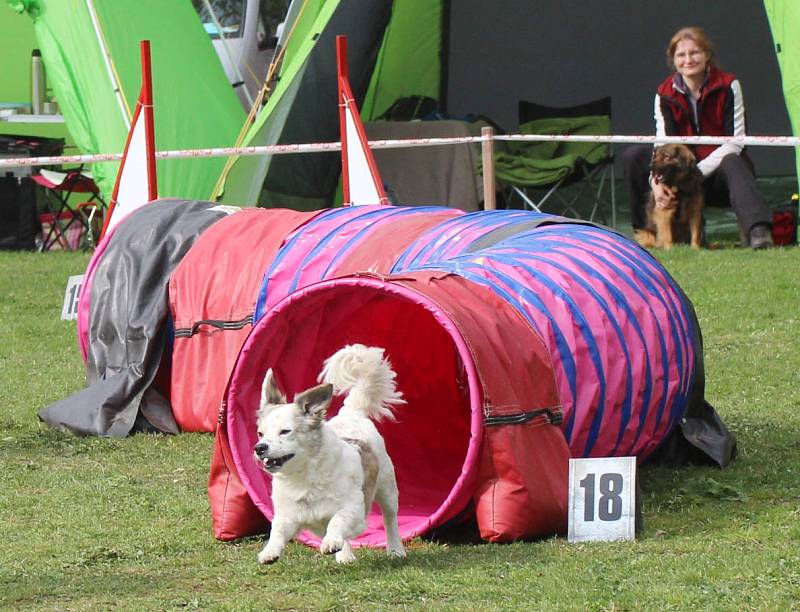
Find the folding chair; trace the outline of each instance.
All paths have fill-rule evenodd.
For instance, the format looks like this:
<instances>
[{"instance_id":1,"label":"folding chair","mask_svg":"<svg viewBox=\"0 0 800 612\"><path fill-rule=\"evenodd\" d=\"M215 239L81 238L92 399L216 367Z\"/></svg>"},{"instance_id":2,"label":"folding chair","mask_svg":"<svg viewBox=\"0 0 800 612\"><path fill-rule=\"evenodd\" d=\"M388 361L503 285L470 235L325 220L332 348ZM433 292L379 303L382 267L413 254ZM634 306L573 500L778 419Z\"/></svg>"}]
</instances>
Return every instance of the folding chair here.
<instances>
[{"instance_id":1,"label":"folding chair","mask_svg":"<svg viewBox=\"0 0 800 612\"><path fill-rule=\"evenodd\" d=\"M495 160L496 177L500 185L504 187L507 207L513 208L519 200L523 206L541 212L546 205L558 214L607 223L606 206L610 204L612 226L616 226L616 210L613 156L610 144L599 142L546 141L542 142L509 142L505 151L497 152ZM519 102L520 131L524 134L603 135L610 134L611 108L611 97L606 97L586 103L569 107L551 107L523 100ZM590 205L589 213L584 211Z\"/></svg>"},{"instance_id":2,"label":"folding chair","mask_svg":"<svg viewBox=\"0 0 800 612\"><path fill-rule=\"evenodd\" d=\"M41 217L48 229L43 234L43 239L40 251L46 251L56 246L65 249L76 249L75 241L71 239L73 225L77 223L81 226L80 235L85 237L88 248L94 245L95 229L105 210L106 204L101 195L99 189L88 172L83 172L83 165L66 173L44 170L30 178L45 189L46 196L44 200L47 211ZM73 193L85 193L91 195L87 200L76 205L74 209L69 205L69 200Z\"/></svg>"}]
</instances>

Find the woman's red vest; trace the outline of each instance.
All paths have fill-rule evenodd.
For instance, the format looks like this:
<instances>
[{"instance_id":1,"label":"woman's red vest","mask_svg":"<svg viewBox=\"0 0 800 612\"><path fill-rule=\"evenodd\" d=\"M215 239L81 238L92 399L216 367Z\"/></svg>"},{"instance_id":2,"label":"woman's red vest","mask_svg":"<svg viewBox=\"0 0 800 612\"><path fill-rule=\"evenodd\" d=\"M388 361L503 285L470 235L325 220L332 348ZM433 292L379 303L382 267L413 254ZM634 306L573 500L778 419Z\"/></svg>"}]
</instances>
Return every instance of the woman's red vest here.
<instances>
[{"instance_id":1,"label":"woman's red vest","mask_svg":"<svg viewBox=\"0 0 800 612\"><path fill-rule=\"evenodd\" d=\"M671 75L661 83L657 90L660 100L661 111L664 117L666 135L671 136L734 136L734 94L730 84L737 78L733 75L712 67L702 88L698 106L698 125L694 124L692 109L685 86L680 78L676 78L677 73ZM693 149L698 160L704 159L715 149L717 145L698 145Z\"/></svg>"}]
</instances>

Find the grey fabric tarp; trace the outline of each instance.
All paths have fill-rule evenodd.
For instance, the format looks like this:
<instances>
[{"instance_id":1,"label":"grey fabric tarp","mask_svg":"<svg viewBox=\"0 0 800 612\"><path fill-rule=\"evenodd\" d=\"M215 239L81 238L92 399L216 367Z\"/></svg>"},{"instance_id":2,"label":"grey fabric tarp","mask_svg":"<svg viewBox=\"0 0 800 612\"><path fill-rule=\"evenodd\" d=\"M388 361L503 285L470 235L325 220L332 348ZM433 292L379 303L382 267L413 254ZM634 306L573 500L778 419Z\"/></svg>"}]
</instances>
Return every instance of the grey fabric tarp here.
<instances>
[{"instance_id":1,"label":"grey fabric tarp","mask_svg":"<svg viewBox=\"0 0 800 612\"><path fill-rule=\"evenodd\" d=\"M124 437L137 428L177 433L178 429L169 402L151 386L160 364L167 338L168 284L171 273L202 232L235 209L210 202L166 199L153 202L133 212L116 229L102 252L91 283L88 348L86 364L87 387L82 390L41 410L38 417L53 427L68 429L76 434Z\"/></svg>"}]
</instances>

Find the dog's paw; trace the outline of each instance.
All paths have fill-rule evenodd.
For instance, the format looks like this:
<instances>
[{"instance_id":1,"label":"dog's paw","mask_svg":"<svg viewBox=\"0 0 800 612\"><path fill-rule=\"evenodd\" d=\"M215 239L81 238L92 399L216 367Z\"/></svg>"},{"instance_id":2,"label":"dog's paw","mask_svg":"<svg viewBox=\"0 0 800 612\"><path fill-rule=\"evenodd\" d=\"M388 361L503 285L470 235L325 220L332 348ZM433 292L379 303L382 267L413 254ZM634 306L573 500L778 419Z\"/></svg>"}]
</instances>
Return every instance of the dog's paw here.
<instances>
[{"instance_id":1,"label":"dog's paw","mask_svg":"<svg viewBox=\"0 0 800 612\"><path fill-rule=\"evenodd\" d=\"M335 559L337 563L344 564L355 562L356 558L352 550L348 547L338 551L335 555Z\"/></svg>"},{"instance_id":2,"label":"dog's paw","mask_svg":"<svg viewBox=\"0 0 800 612\"><path fill-rule=\"evenodd\" d=\"M274 553L273 551L269 551L266 547L258 555L258 562L265 565L268 564L272 564L279 560L280 556L280 553Z\"/></svg>"},{"instance_id":3,"label":"dog's paw","mask_svg":"<svg viewBox=\"0 0 800 612\"><path fill-rule=\"evenodd\" d=\"M324 554L332 554L341 551L344 545L344 538L337 535L326 534L320 546L320 551Z\"/></svg>"},{"instance_id":4,"label":"dog's paw","mask_svg":"<svg viewBox=\"0 0 800 612\"><path fill-rule=\"evenodd\" d=\"M403 558L407 557L406 551L404 547L400 546L399 548L391 548L387 549L387 553L390 557Z\"/></svg>"},{"instance_id":5,"label":"dog's paw","mask_svg":"<svg viewBox=\"0 0 800 612\"><path fill-rule=\"evenodd\" d=\"M656 246L656 237L655 233L649 230L643 229L638 229L634 231L634 238L638 244L644 248L652 248Z\"/></svg>"}]
</instances>

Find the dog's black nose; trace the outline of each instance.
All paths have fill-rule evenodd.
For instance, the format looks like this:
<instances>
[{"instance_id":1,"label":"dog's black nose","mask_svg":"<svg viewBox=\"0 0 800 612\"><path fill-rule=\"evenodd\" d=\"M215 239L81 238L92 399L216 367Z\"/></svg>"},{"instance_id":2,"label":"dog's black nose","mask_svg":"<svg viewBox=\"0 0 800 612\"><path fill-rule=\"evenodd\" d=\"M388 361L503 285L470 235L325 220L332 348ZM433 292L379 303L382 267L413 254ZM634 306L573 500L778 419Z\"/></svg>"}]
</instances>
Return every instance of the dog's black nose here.
<instances>
[{"instance_id":1,"label":"dog's black nose","mask_svg":"<svg viewBox=\"0 0 800 612\"><path fill-rule=\"evenodd\" d=\"M254 449L255 455L262 459L268 452L269 448L267 443L260 442L255 445Z\"/></svg>"}]
</instances>

